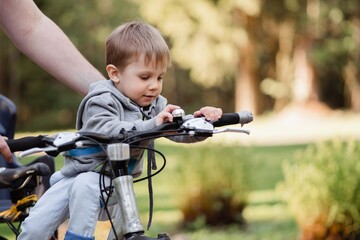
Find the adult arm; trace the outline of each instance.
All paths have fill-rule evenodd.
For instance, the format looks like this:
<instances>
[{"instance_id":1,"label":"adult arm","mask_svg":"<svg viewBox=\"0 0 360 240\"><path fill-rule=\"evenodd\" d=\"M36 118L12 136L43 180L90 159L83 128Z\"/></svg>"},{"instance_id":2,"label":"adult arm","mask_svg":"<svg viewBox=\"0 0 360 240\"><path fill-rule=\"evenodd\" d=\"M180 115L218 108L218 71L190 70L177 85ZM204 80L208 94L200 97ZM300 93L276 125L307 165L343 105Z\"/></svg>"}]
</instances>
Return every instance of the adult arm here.
<instances>
[{"instance_id":1,"label":"adult arm","mask_svg":"<svg viewBox=\"0 0 360 240\"><path fill-rule=\"evenodd\" d=\"M59 80L78 92L84 94L87 92L89 84L99 80L105 79L103 75L97 70L86 60L60 28L50 19L42 13L32 0L0 0L0 26L13 42L15 46L45 70Z\"/></svg>"}]
</instances>

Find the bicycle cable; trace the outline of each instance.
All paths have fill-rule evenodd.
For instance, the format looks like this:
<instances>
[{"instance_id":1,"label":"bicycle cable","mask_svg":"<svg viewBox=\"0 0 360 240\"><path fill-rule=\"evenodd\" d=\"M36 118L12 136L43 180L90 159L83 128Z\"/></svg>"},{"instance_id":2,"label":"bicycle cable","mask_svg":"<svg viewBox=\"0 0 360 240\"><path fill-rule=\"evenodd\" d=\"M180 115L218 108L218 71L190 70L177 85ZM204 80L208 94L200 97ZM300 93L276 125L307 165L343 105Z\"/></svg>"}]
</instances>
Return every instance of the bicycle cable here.
<instances>
[{"instance_id":1,"label":"bicycle cable","mask_svg":"<svg viewBox=\"0 0 360 240\"><path fill-rule=\"evenodd\" d=\"M124 140L124 144L125 143L131 144L146 140L154 139L162 137L166 137L169 135L173 135L171 134L165 134L168 133L174 132L174 130L163 130L161 131L155 131L150 133L148 132L142 132L135 134L132 136ZM147 136L145 135L149 135L147 134L155 135L153 134L158 134L160 135L154 136ZM174 133L174 135L178 135L181 133ZM143 138L140 137L144 135L147 137L143 137ZM141 138L142 139L137 139L135 138ZM134 139L136 140L131 140Z\"/></svg>"}]
</instances>

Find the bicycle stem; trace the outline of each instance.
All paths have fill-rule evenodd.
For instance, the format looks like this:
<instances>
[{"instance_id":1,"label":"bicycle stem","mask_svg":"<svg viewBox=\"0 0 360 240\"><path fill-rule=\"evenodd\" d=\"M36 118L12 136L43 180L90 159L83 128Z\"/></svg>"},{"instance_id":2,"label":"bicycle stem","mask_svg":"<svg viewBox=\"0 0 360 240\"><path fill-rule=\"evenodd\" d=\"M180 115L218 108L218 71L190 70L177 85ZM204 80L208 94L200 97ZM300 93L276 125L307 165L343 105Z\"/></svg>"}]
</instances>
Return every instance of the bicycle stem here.
<instances>
[{"instance_id":1,"label":"bicycle stem","mask_svg":"<svg viewBox=\"0 0 360 240\"><path fill-rule=\"evenodd\" d=\"M130 156L130 149L128 144L120 143L110 144L107 150L114 172L114 176L113 183L119 208L117 210L115 222L114 221L115 226L116 236L121 236L130 237L135 234L144 234L144 229L142 224L141 224L139 212L137 207L133 185L133 177L128 174L128 164ZM111 231L108 239L116 239L114 235L113 231Z\"/></svg>"}]
</instances>

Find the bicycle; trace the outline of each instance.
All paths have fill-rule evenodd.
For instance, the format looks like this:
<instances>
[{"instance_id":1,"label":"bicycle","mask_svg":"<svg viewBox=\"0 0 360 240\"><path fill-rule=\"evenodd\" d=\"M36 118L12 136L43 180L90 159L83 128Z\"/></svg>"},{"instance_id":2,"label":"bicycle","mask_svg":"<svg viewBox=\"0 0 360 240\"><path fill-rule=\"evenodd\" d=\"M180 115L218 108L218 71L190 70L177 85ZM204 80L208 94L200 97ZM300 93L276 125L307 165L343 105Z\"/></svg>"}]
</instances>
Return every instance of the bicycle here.
<instances>
[{"instance_id":1,"label":"bicycle","mask_svg":"<svg viewBox=\"0 0 360 240\"><path fill-rule=\"evenodd\" d=\"M125 131L115 136L110 136L88 132L64 132L53 135L54 136L40 135L35 137L31 136L13 140L8 140L8 144L12 152L24 151L20 153L21 157L40 152L44 152L52 156L56 156L60 153L74 149L85 148L99 146L107 153L109 162L112 169L112 188L109 195L114 191L118 206L116 217L114 221L109 217L112 226L109 234L108 239L143 240L149 240L153 239L164 240L170 240L170 236L166 233L158 234L157 238L152 238L144 235L145 231L140 219L139 213L136 203L133 184L134 182L146 179L150 179L164 169L166 162L165 156L157 150L153 150L163 158L164 162L163 166L153 174L149 171L147 177L134 181L132 176L128 172L130 153L130 147L139 147L138 144L143 141L164 137L187 136L193 136L207 138L219 133L230 132L250 134L248 130L241 128L218 128L226 125L239 124L242 126L253 121L253 116L251 112L244 111L237 113L225 113L218 121L210 122L201 117L196 119L193 115L186 115L182 109L177 109L173 111L174 121L163 124L149 131L141 132L132 131L126 132ZM148 228L151 222L151 217L150 215ZM152 206L149 213L152 214Z\"/></svg>"}]
</instances>

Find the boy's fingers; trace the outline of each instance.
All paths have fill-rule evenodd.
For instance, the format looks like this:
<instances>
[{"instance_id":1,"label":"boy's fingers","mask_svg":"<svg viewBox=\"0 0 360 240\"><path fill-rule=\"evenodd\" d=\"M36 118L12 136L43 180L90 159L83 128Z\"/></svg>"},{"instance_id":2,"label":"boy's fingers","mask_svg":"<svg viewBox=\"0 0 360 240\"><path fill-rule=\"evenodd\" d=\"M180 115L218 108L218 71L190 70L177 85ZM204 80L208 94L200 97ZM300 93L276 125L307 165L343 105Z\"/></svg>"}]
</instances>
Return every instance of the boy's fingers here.
<instances>
[{"instance_id":1,"label":"boy's fingers","mask_svg":"<svg viewBox=\"0 0 360 240\"><path fill-rule=\"evenodd\" d=\"M173 117L171 113L167 112L166 115L166 121L171 122L173 121Z\"/></svg>"},{"instance_id":2,"label":"boy's fingers","mask_svg":"<svg viewBox=\"0 0 360 240\"><path fill-rule=\"evenodd\" d=\"M165 107L166 112L170 112L170 113L174 110L180 108L179 106L170 104Z\"/></svg>"}]
</instances>

